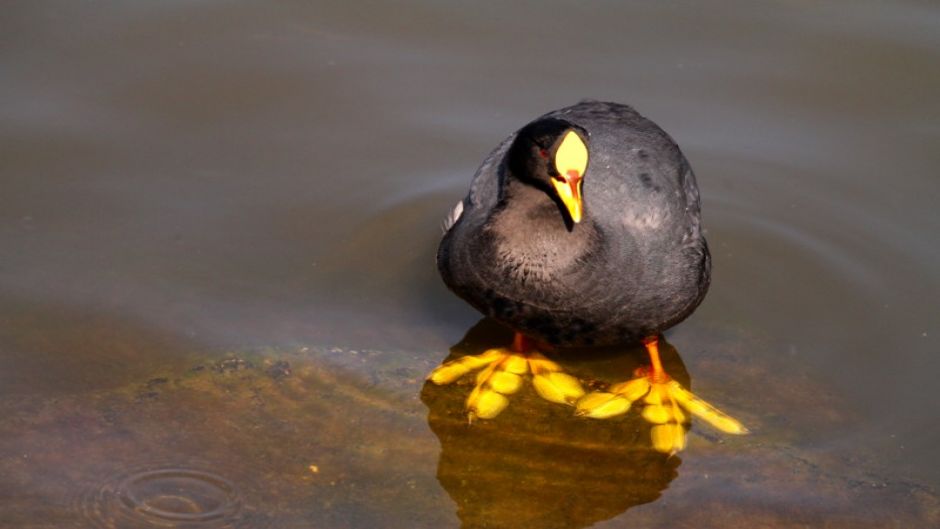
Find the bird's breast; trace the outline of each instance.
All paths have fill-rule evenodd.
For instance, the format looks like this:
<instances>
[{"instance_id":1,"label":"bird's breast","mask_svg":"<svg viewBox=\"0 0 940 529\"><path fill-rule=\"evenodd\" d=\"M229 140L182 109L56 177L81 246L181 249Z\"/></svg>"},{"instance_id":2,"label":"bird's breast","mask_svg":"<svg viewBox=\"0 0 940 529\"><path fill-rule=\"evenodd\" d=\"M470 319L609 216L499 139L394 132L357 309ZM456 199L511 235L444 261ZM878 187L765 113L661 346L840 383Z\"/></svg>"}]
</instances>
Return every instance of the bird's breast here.
<instances>
[{"instance_id":1,"label":"bird's breast","mask_svg":"<svg viewBox=\"0 0 940 529\"><path fill-rule=\"evenodd\" d=\"M533 283L552 282L562 289L571 278L578 276L585 257L592 251L593 226L588 223L575 224L570 231L558 209L553 203L538 208L515 210L505 209L494 214L487 228L489 238L495 261L508 280L524 285Z\"/></svg>"}]
</instances>

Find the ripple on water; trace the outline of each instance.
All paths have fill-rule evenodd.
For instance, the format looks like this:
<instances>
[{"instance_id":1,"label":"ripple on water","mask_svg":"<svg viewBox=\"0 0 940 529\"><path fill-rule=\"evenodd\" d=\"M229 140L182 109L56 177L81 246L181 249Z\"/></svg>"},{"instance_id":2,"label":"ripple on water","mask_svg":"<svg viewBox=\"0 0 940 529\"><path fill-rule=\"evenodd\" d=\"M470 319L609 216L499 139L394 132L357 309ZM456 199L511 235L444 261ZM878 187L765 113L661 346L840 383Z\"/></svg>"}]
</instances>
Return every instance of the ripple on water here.
<instances>
[{"instance_id":1,"label":"ripple on water","mask_svg":"<svg viewBox=\"0 0 940 529\"><path fill-rule=\"evenodd\" d=\"M236 486L226 479L208 471L175 467L147 468L118 476L82 495L80 508L84 517L101 528L150 527L164 527L168 526L209 528L230 527L257 527L258 520L253 520L243 512L243 501Z\"/></svg>"}]
</instances>

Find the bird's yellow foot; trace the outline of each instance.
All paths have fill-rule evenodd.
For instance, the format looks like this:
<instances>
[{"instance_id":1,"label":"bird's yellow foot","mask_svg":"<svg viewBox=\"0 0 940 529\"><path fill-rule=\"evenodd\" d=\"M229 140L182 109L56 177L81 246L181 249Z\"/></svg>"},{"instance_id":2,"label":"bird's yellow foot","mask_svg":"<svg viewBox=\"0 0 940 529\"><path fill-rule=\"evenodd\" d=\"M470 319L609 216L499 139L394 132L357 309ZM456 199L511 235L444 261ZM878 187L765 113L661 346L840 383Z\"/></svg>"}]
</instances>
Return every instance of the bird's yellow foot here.
<instances>
[{"instance_id":1,"label":"bird's yellow foot","mask_svg":"<svg viewBox=\"0 0 940 529\"><path fill-rule=\"evenodd\" d=\"M523 377L531 374L534 388L541 397L552 402L572 405L584 396L584 390L576 378L564 372L560 366L534 350L530 341L517 332L511 348L490 349L479 355L467 356L445 363L435 369L427 378L432 382L439 385L448 384L473 371L480 370L476 378L476 383L467 400L468 417L471 422L476 418L487 419L496 417L508 404L508 396L517 392L522 386Z\"/></svg>"},{"instance_id":2,"label":"bird's yellow foot","mask_svg":"<svg viewBox=\"0 0 940 529\"><path fill-rule=\"evenodd\" d=\"M733 434L745 434L749 431L739 422L693 394L684 388L664 371L659 358L658 339L654 337L643 340L651 359L651 366L637 369L634 379L613 386L606 392L594 392L585 396L577 402L576 415L602 419L611 417L627 412L633 403L641 399L643 404L642 417L653 425L651 432L653 448L660 452L673 454L685 448L689 414L700 418L722 432Z\"/></svg>"}]
</instances>

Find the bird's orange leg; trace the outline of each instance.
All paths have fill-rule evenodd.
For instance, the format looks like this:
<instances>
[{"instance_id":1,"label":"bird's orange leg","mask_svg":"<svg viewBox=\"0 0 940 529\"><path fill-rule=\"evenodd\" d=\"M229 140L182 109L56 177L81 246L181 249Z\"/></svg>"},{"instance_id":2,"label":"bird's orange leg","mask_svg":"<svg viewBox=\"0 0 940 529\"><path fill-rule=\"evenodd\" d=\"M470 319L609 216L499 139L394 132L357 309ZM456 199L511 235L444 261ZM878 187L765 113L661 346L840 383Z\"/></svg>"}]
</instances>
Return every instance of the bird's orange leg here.
<instances>
[{"instance_id":1,"label":"bird's orange leg","mask_svg":"<svg viewBox=\"0 0 940 529\"><path fill-rule=\"evenodd\" d=\"M689 423L687 412L700 418L723 432L734 434L744 434L749 432L742 424L691 393L670 377L663 368L659 352L657 335L644 338L643 343L650 358L650 365L636 370L634 379L612 386L608 392L595 392L587 395L577 402L577 415L603 419L625 413L635 401L642 399L642 416L653 425L651 432L653 446L657 451L673 454L683 449L686 444L686 433Z\"/></svg>"},{"instance_id":2,"label":"bird's orange leg","mask_svg":"<svg viewBox=\"0 0 940 529\"><path fill-rule=\"evenodd\" d=\"M540 396L549 401L571 405L585 394L577 379L565 373L559 365L543 356L536 350L546 346L516 331L511 347L490 349L479 355L468 355L443 364L435 369L427 378L438 386L452 382L472 371L481 370L476 377L476 384L467 399L468 420L495 418L508 404L508 396L518 391L522 385L523 377L531 373L533 385Z\"/></svg>"},{"instance_id":3,"label":"bird's orange leg","mask_svg":"<svg viewBox=\"0 0 940 529\"><path fill-rule=\"evenodd\" d=\"M658 343L658 337L653 336L643 339L643 343L650 358L650 365L647 369L642 367L637 370L637 375L646 375L651 381L663 383L667 382L670 378L663 368L659 354Z\"/></svg>"},{"instance_id":4,"label":"bird's orange leg","mask_svg":"<svg viewBox=\"0 0 940 529\"><path fill-rule=\"evenodd\" d=\"M520 332L515 332L512 344L512 350L518 353L524 354L535 349L535 341L530 339Z\"/></svg>"}]
</instances>

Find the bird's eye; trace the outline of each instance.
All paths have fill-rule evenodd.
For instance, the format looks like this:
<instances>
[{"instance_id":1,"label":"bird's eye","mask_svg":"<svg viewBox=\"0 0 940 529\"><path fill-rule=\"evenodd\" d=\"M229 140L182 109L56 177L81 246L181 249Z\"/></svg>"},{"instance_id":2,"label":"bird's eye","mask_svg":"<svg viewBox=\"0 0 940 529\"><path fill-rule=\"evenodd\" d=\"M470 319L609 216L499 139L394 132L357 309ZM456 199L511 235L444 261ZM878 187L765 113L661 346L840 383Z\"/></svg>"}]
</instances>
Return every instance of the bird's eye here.
<instances>
[{"instance_id":1,"label":"bird's eye","mask_svg":"<svg viewBox=\"0 0 940 529\"><path fill-rule=\"evenodd\" d=\"M541 149L540 148L539 153L542 158L548 159L549 155L548 151L545 149Z\"/></svg>"}]
</instances>

